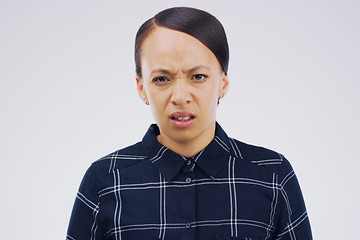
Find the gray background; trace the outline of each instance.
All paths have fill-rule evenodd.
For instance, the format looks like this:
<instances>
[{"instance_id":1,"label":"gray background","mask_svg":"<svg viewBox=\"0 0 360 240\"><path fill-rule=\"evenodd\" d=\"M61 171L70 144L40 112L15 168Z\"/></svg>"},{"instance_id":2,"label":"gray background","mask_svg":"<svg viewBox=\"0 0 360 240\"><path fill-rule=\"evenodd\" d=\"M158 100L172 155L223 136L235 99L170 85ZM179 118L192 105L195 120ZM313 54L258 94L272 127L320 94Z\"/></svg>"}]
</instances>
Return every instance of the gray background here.
<instances>
[{"instance_id":1,"label":"gray background","mask_svg":"<svg viewBox=\"0 0 360 240\"><path fill-rule=\"evenodd\" d=\"M229 135L242 141L270 148L285 154L295 169L303 190L315 240L354 239L358 234L360 209L359 176L359 110L360 2L347 0L278 1L80 1L0 0L0 162L0 225L1 239L64 239L73 202L83 174L92 162L113 151L139 141L153 120L149 108L143 104L137 95L134 75L133 48L134 36L140 24L162 9L173 6L191 6L201 8L215 15L224 25L228 35L231 54L229 75L231 83L230 91L218 107L218 120Z\"/></svg>"}]
</instances>

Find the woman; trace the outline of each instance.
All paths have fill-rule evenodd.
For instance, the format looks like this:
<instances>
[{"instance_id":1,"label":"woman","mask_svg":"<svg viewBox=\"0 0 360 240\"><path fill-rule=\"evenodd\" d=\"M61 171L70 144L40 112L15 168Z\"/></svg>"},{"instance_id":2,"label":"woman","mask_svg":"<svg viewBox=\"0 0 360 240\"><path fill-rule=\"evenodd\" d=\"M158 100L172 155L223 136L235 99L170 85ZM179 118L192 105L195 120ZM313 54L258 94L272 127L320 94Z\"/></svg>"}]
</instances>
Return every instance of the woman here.
<instances>
[{"instance_id":1,"label":"woman","mask_svg":"<svg viewBox=\"0 0 360 240\"><path fill-rule=\"evenodd\" d=\"M219 99L225 95L229 86L227 74L229 54L226 36L221 23L209 13L191 8L173 8L162 11L141 26L136 36L135 53L137 90L144 103L150 105L156 123L151 126L141 142L108 155L92 164L85 176L78 192L70 222L67 238L79 240L88 239L197 239L201 240L218 239L312 239L308 218L298 183L289 162L280 154L266 149L249 145L228 137L216 120L216 110Z\"/></svg>"}]
</instances>

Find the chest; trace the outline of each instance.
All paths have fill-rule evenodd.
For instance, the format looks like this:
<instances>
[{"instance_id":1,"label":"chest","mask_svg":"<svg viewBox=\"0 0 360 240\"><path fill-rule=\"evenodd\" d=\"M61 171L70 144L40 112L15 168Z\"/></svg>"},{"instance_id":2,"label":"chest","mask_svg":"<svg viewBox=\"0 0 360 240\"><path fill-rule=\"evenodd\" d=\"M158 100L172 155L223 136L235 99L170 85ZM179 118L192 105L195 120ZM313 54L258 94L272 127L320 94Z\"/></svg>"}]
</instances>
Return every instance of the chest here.
<instances>
[{"instance_id":1,"label":"chest","mask_svg":"<svg viewBox=\"0 0 360 240\"><path fill-rule=\"evenodd\" d=\"M275 233L275 226L274 222L279 191L274 176L269 175L268 179L259 180L239 173L226 171L215 178L210 177L196 169L185 169L172 180L168 182L161 174L155 173L140 177L123 175L119 172L114 174L114 178L100 192L100 200L99 224L108 239L129 239L133 240L140 239L195 239L199 240L206 239L248 239L256 240L265 238ZM139 179L149 179L143 183Z\"/></svg>"}]
</instances>

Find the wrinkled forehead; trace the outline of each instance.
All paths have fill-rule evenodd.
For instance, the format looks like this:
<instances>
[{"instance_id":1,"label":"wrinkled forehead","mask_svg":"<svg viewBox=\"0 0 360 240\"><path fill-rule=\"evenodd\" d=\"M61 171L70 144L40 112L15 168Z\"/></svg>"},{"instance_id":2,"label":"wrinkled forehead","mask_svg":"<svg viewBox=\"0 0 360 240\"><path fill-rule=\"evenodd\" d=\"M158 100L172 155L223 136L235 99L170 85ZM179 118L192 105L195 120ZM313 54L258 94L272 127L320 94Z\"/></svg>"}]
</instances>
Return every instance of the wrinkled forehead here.
<instances>
[{"instance_id":1,"label":"wrinkled forehead","mask_svg":"<svg viewBox=\"0 0 360 240\"><path fill-rule=\"evenodd\" d=\"M220 64L211 50L207 48L204 44L192 36L182 32L162 27L156 27L147 37L143 42L141 58L142 64L159 65L169 66L173 64L181 64L189 68L199 65L209 66L209 68L221 68Z\"/></svg>"}]
</instances>

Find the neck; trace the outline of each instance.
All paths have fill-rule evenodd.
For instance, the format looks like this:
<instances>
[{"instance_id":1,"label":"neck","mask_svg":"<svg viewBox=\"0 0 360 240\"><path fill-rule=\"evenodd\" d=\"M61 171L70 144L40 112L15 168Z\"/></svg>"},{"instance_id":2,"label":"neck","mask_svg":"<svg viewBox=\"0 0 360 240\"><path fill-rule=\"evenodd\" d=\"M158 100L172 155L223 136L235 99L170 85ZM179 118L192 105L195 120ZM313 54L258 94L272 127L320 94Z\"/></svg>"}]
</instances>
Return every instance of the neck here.
<instances>
[{"instance_id":1,"label":"neck","mask_svg":"<svg viewBox=\"0 0 360 240\"><path fill-rule=\"evenodd\" d=\"M160 135L157 136L157 140L163 145L168 148L182 156L187 157L191 157L195 155L205 148L207 146L208 146L215 136L215 121L211 126L198 136L194 138L190 138L185 140L180 140L172 138L160 132Z\"/></svg>"}]
</instances>

